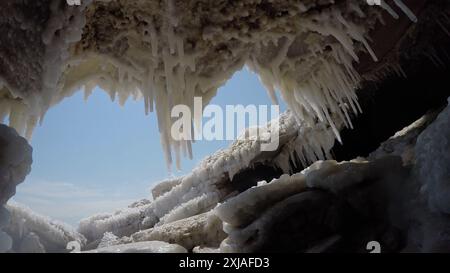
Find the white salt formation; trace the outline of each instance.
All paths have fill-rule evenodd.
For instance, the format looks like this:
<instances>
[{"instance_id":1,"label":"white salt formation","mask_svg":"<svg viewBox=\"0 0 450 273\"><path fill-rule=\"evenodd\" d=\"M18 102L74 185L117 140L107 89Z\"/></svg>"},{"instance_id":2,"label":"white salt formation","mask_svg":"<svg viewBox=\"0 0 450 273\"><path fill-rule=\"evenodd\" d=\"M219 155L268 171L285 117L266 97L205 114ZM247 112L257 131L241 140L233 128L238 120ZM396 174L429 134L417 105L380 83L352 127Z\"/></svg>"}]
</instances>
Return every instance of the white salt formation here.
<instances>
[{"instance_id":1,"label":"white salt formation","mask_svg":"<svg viewBox=\"0 0 450 273\"><path fill-rule=\"evenodd\" d=\"M155 241L145 241L147 242L129 243L131 244L118 245L100 248L95 250L82 252L85 253L187 253L186 249L178 245L174 244L170 244L165 242Z\"/></svg>"},{"instance_id":2,"label":"white salt formation","mask_svg":"<svg viewBox=\"0 0 450 273\"><path fill-rule=\"evenodd\" d=\"M318 161L302 171L291 175L284 175L269 182L263 181L241 193L234 193L225 186L232 187L229 174L223 170L232 170L236 174L258 162L262 162L266 165L277 166L278 156L272 156L259 152L252 152L250 141L237 141L227 150L221 151L206 160L189 175L169 181L163 181L161 186L154 187L168 189L151 203L141 206L139 218L126 210L112 215L101 217L92 217L83 221L79 229L91 241L100 239L108 245L119 245L149 241L163 241L180 245L189 251L202 252L251 252L260 250L265 244L273 242L274 229L277 224L290 218L293 213L299 213L299 208L305 208L303 214L311 214L312 219L321 219L318 215L330 215L329 210L341 202L335 201L335 197L350 198L350 203L361 202L354 205L359 210L365 211L367 204L367 197L360 197L365 191L358 192L358 188L373 184L387 191L385 198L392 195L401 196L396 198L413 203L407 207L413 210L399 213L404 205L400 203L391 204L380 199L377 206L384 204L379 212L400 222L395 225L404 225L417 232L426 234L424 241L415 246L414 251L426 251L428 242L435 242L437 237L428 234L438 234L444 220L431 215L418 199L406 196L419 196L427 192L419 189L412 181L417 179L434 187L441 186L445 195L445 172L448 168L440 164L427 166L436 160L423 159L439 150L445 152L445 142L441 139L443 135L436 133L436 128L446 131L449 105L432 124L435 114L429 114L397 133L367 159L359 158L348 162ZM288 113L280 116L281 142L279 155L295 146L296 138L291 133L300 131L294 117ZM339 242L343 236L330 234L329 239L311 246L309 251L317 251ZM409 174L411 168L403 165L412 166L420 171L435 167L438 178L429 175L424 179L417 177L414 171ZM430 194L427 201L434 206L447 200ZM234 164L226 165L215 161L231 157L240 158ZM404 217L410 214L415 215L412 222L408 224L402 223ZM206 202L208 196L224 196L210 203ZM411 146L420 151L421 157L411 151ZM241 150L238 157L238 144L248 148ZM423 148L424 143L440 148ZM346 195L345 192L352 189L357 192ZM152 219L153 221L136 222L146 218ZM336 212L331 212L336 218L342 217ZM157 213L166 212L162 217L157 217ZM379 149L391 146L384 152ZM422 221L427 224L418 224L414 221ZM249 166L243 166L243 162L248 162ZM296 215L308 219L306 215ZM332 232L337 232L341 229L337 228ZM420 135L417 145L415 140ZM446 157L441 155L444 163ZM318 225L326 225L318 221ZM344 214L349 212L347 207Z\"/></svg>"},{"instance_id":3,"label":"white salt formation","mask_svg":"<svg viewBox=\"0 0 450 273\"><path fill-rule=\"evenodd\" d=\"M316 201L327 208L327 200L331 198L320 192L307 192L312 189L321 189L325 192L338 193L364 181L379 179L392 182L396 180L389 180L389 176L396 172L399 167L400 160L390 157L371 162L363 161L359 159L348 162L324 161L318 161L306 169L291 176L285 175L266 184L254 187L218 206L215 210L216 215L223 221L223 229L229 235L220 245L220 252L251 252L258 251L263 244L271 241L268 236L273 236L272 229L279 219L288 218L292 212L306 206L319 220L322 211L314 211Z\"/></svg>"},{"instance_id":4,"label":"white salt formation","mask_svg":"<svg viewBox=\"0 0 450 273\"><path fill-rule=\"evenodd\" d=\"M222 85L237 71L246 65L259 74L271 97L275 99L274 91L278 90L299 122L312 126L318 122L330 125L336 138L340 141L338 123L351 127L351 115L361 111L355 93L361 79L353 64L359 60L358 54L367 52L377 61L376 55L370 45L369 33L381 16L383 9L388 10L395 17L399 17L385 2L380 6L368 6L366 1L354 0L339 1L289 0L263 1L259 0L207 2L195 0L139 1L132 0L100 1L82 1L82 6L70 6L59 0L39 0L14 6L8 1L2 5L3 19L8 27L8 34L14 42L2 41L8 47L17 49L11 56L8 52L0 52L4 72L0 81L0 121L9 116L9 124L29 138L36 123L42 120L48 108L83 88L87 99L95 86L99 86L122 104L130 97L144 99L146 112L157 111L162 144L169 167L172 162L172 150L178 162L181 154L191 155L191 144L189 140L174 141L170 134L172 122L170 111L174 105L183 104L193 108L193 96L200 96L207 104ZM395 2L413 21L417 20L410 10L399 0ZM3 18L12 18L21 26L15 30L12 23ZM306 153L307 160L312 161L311 153Z\"/></svg>"},{"instance_id":5,"label":"white salt formation","mask_svg":"<svg viewBox=\"0 0 450 273\"><path fill-rule=\"evenodd\" d=\"M175 104L186 104L192 109L195 96L200 96L206 104L214 97L218 89L237 71L246 65L257 73L274 102L278 91L291 109L265 126L267 130L280 136L279 149L271 152L261 152L262 141L241 136L229 147L206 158L188 175L164 181L152 190L153 201L142 200L114 213L97 214L81 221L77 231L66 225L35 213L15 203L4 206L16 184L29 172L31 151L24 140L0 126L0 137L9 134L17 145L0 152L0 186L7 185L7 194L0 193L0 252L53 252L68 251L67 246L80 246L82 252L230 252L249 252L284 248L283 242L295 243L295 251L325 251L337 246L342 240L353 241L354 225L366 232L358 220L370 226L368 238L384 238L372 224L387 223L389 228L418 236L407 237L408 249L419 251L439 249L438 241L450 242L450 236L437 232L450 226L442 214L450 212L448 197L448 146L450 106L431 123L435 116L427 116L395 135L368 157L339 163L331 160L331 150L343 127L352 127L352 116L361 112L355 92L363 78L354 67L364 53L376 61L380 58L372 47L369 33L386 13L397 19L402 11L412 22L418 19L401 0L381 1L381 6L369 6L366 1L264 0L226 1L173 0L163 1L112 0L82 1L82 6L69 6L63 1L35 0L13 5L11 0L0 4L0 28L10 39L0 39L0 47L18 49L13 52L0 51L0 121L9 118L9 124L28 137L49 108L83 88L87 100L94 87L101 87L122 105L131 97L145 100L145 112L157 111L162 145L170 166L173 152L178 163L180 155L190 156L192 152L190 140L174 141L170 135L172 120L169 112ZM255 177L259 166L269 169L270 179ZM391 153L381 149L392 144ZM394 63L392 69L402 73L401 69ZM194 117L197 126L200 117Z\"/></svg>"},{"instance_id":6,"label":"white salt formation","mask_svg":"<svg viewBox=\"0 0 450 273\"><path fill-rule=\"evenodd\" d=\"M328 153L334 143L334 137L331 128L319 123L315 128L302 129L292 114L288 112L280 115L278 119L270 121L279 123L279 127L280 143L280 149L274 153L260 151L261 140L241 138L234 142L229 148L221 150L206 158L188 175L169 181L163 181L162 186L156 185L154 193L155 200L149 204L126 209L110 214L101 214L85 219L80 222L79 230L88 240L93 241L101 238L105 232L111 232L117 236L127 236L140 230L162 225L202 213L210 210L219 202L233 193L231 181L236 174L245 169L250 169L259 163L276 168L281 168L290 173L292 167L289 162L296 162L296 158L316 158L327 159ZM161 194L160 190L168 185L172 186ZM268 123L267 128L274 128ZM316 138L308 138L312 134ZM324 146L324 152L319 148Z\"/></svg>"},{"instance_id":7,"label":"white salt formation","mask_svg":"<svg viewBox=\"0 0 450 273\"><path fill-rule=\"evenodd\" d=\"M226 238L226 234L223 230L221 220L215 216L212 212L208 212L166 224L156 227L140 231L133 234L129 239L133 242L149 241L158 240L179 244L189 250L191 250L198 246L216 246L220 244L220 242Z\"/></svg>"},{"instance_id":8,"label":"white salt formation","mask_svg":"<svg viewBox=\"0 0 450 273\"><path fill-rule=\"evenodd\" d=\"M76 240L82 247L86 242L84 236L75 231L71 226L36 213L26 207L15 202L9 202L6 207L11 215L11 219L9 224L6 229L8 234L12 237L17 247L14 251L17 252L59 252L65 250L68 243Z\"/></svg>"},{"instance_id":9,"label":"white salt formation","mask_svg":"<svg viewBox=\"0 0 450 273\"><path fill-rule=\"evenodd\" d=\"M360 158L348 162L318 161L302 171L291 175L285 174L269 182L262 181L240 193L233 191L233 183L225 169L233 170L237 173L259 162L276 167L278 155L251 149L259 142L247 140L236 141L228 150L221 151L207 159L189 175L172 180L182 182L170 183L163 181L164 188L171 184L170 188L152 202L141 200L114 214L97 215L83 221L79 228L86 238L65 225L36 214L14 203L7 206L9 212L4 212L11 220L4 230L11 235L15 246L13 252L52 252L63 251L66 243L76 241L89 252L115 252L119 253L134 252L249 252L258 251L273 243L277 236L285 239L306 234L304 250L314 252L323 251L340 243L344 235L340 234L346 213L352 215L352 206L363 215L392 218L396 226L406 226L414 233L424 234L422 241L409 243L414 251L434 251L438 243L449 239L439 230L445 230L445 215L430 213L427 205L444 212L447 199L431 194L428 189L439 187L444 196L448 168L439 161L431 167L429 157L437 152L441 153L442 162L446 161L447 143L437 131L447 131L450 105L439 115L426 115L398 133L380 146L393 145L389 150L391 156L378 150L370 156L370 160ZM295 118L288 113L280 116L281 144L278 153L282 154L284 149L291 148L296 139L294 132L299 132ZM274 232L281 222L289 227L291 221L299 221L289 229L296 234ZM315 230L324 227L323 237L308 237L308 227L312 228L315 236L323 234ZM366 204L372 204L367 198L377 198L376 207L381 206L378 212ZM240 158L227 165L217 160L226 157ZM381 195L370 196L370 191L376 188L387 191ZM345 198L349 199L344 211L336 210ZM204 202L210 196L224 196L212 203ZM435 168L436 177L423 173L429 168ZM388 201L391 195L397 195L393 204ZM411 153L409 145L415 145L416 153ZM416 180L425 186L422 190L415 184ZM421 203L422 196L427 200L425 204ZM401 200L411 205L405 207ZM194 183L203 176L204 180ZM234 164L241 166L239 170ZM407 219L413 215L412 221Z\"/></svg>"}]
</instances>

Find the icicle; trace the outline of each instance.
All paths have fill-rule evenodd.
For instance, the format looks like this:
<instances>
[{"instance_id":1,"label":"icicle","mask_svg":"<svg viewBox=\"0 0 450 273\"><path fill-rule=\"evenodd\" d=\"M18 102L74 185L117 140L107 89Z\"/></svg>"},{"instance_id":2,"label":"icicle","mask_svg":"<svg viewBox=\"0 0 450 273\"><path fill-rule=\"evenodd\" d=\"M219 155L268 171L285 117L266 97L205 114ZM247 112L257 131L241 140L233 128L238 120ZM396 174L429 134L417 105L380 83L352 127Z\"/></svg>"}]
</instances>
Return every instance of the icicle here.
<instances>
[{"instance_id":1,"label":"icicle","mask_svg":"<svg viewBox=\"0 0 450 273\"><path fill-rule=\"evenodd\" d=\"M410 20L416 23L418 20L414 13L401 1L403 0L394 0L395 4L407 15Z\"/></svg>"},{"instance_id":2,"label":"icicle","mask_svg":"<svg viewBox=\"0 0 450 273\"><path fill-rule=\"evenodd\" d=\"M170 25L168 25L167 28L167 37L169 48L169 49L170 54L175 54L176 50L176 45L175 47L176 41L176 40L174 32L174 28Z\"/></svg>"},{"instance_id":3,"label":"icicle","mask_svg":"<svg viewBox=\"0 0 450 273\"><path fill-rule=\"evenodd\" d=\"M395 19L399 19L399 15L384 1L386 0L382 0L380 1L381 5L380 6L385 10Z\"/></svg>"},{"instance_id":4,"label":"icicle","mask_svg":"<svg viewBox=\"0 0 450 273\"><path fill-rule=\"evenodd\" d=\"M33 133L34 130L37 124L37 117L31 116L33 117L29 117L26 128L25 137L29 140L31 140Z\"/></svg>"},{"instance_id":5,"label":"icicle","mask_svg":"<svg viewBox=\"0 0 450 273\"><path fill-rule=\"evenodd\" d=\"M375 62L379 61L376 55L370 46L367 41L355 25L351 24L345 20L340 12L335 12L335 14L338 19L347 29L347 31L352 38L355 39L363 44Z\"/></svg>"},{"instance_id":6,"label":"icicle","mask_svg":"<svg viewBox=\"0 0 450 273\"><path fill-rule=\"evenodd\" d=\"M22 109L22 106L16 104L16 105L11 112L9 116L9 125L14 128L15 128L19 135L24 135L27 123L26 116L24 113L24 109Z\"/></svg>"},{"instance_id":7,"label":"icicle","mask_svg":"<svg viewBox=\"0 0 450 273\"><path fill-rule=\"evenodd\" d=\"M128 94L125 92L120 92L118 93L119 97L119 104L122 108L124 106L128 98Z\"/></svg>"},{"instance_id":8,"label":"icicle","mask_svg":"<svg viewBox=\"0 0 450 273\"><path fill-rule=\"evenodd\" d=\"M94 88L95 88L95 84L91 83L87 83L86 85L85 83L84 92L84 101L86 102L89 98L92 93Z\"/></svg>"},{"instance_id":9,"label":"icicle","mask_svg":"<svg viewBox=\"0 0 450 273\"><path fill-rule=\"evenodd\" d=\"M151 46L152 56L156 58L157 56L158 58L158 47L159 45L157 33L155 27L153 23L151 23L150 26L151 44Z\"/></svg>"},{"instance_id":10,"label":"icicle","mask_svg":"<svg viewBox=\"0 0 450 273\"><path fill-rule=\"evenodd\" d=\"M181 37L177 37L176 40L176 44L178 55L179 60L180 64L184 65L185 64L184 59L185 59L184 52L184 45L183 38Z\"/></svg>"},{"instance_id":11,"label":"icicle","mask_svg":"<svg viewBox=\"0 0 450 273\"><path fill-rule=\"evenodd\" d=\"M9 115L10 111L10 105L9 101L0 101L0 123L4 123L7 116Z\"/></svg>"},{"instance_id":12,"label":"icicle","mask_svg":"<svg viewBox=\"0 0 450 273\"><path fill-rule=\"evenodd\" d=\"M129 32L122 29L109 46L119 45L122 40L128 43L125 51L118 55L96 52L95 46L86 51L81 47L73 45L78 41L85 22L82 10L76 9L59 10L59 0L53 0L50 19L42 36L42 43L48 46L44 56L43 95L33 104L30 99L21 98L30 109L18 109L15 104L9 117L18 129L29 135L37 121L42 122L47 109L75 92L80 86L84 86L86 101L96 85L108 92L113 101L117 95L119 104L124 104L129 97L144 99L145 113L156 111L161 141L168 166L172 165L172 151L178 168L181 154L192 156L192 145L190 141L177 142L172 139L170 132L171 123L170 110L176 104L186 104L190 109L194 109L194 95L202 95L205 103L209 101L223 83L245 63L258 74L273 103L277 104L277 90L298 122L312 127L319 123L326 124L330 135L341 141L339 133L342 124L352 128L350 111L356 114L361 111L355 92L362 78L352 66L364 48L376 62L377 57L373 49L368 34L375 20L361 20L366 17L359 1L348 1L342 5L331 3L317 9L316 3L304 4L294 4L299 8L291 12L293 16L300 15L298 20L280 17L275 20L260 18L265 30L248 31L249 26L244 24L236 27L211 26L211 39L203 40L205 32L200 29L186 29L184 14L176 14L181 2L172 0L160 3L160 9L142 12L148 25L141 24ZM325 157L322 141L311 136L311 140L294 154L291 150L286 156L303 162ZM254 10L247 8L255 1L241 1L242 10L225 17L231 20L236 16L253 15ZM418 20L401 0L394 1L414 22ZM193 116L195 129L201 129L201 112ZM381 7L397 19L398 14L381 0ZM224 44L226 48L220 58L216 58L214 49ZM9 114L1 104L0 118L6 118ZM439 63L434 53L427 53L433 62ZM392 70L404 74L400 67L393 66ZM288 160L282 164L286 170L291 167ZM249 164L244 156L242 163ZM191 4L182 2L183 7ZM308 10L314 11L304 16Z\"/></svg>"}]
</instances>

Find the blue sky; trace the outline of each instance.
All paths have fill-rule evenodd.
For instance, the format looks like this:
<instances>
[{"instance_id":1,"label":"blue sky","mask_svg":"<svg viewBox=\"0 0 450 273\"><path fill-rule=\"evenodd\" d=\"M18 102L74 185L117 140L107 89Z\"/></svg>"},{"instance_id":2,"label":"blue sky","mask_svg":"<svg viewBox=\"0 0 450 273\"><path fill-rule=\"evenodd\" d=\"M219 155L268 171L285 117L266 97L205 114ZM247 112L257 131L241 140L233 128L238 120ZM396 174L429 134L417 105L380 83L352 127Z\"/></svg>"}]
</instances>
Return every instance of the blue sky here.
<instances>
[{"instance_id":1,"label":"blue sky","mask_svg":"<svg viewBox=\"0 0 450 273\"><path fill-rule=\"evenodd\" d=\"M31 143L34 149L32 170L25 182L18 186L14 200L30 207L37 212L74 225L82 218L101 212L109 212L125 207L131 203L143 198L149 198L151 189L156 183L169 177L187 174L203 158L221 148L227 147L231 141L198 141L193 146L194 160L182 159L182 170L169 173L166 167L160 142L155 113L145 116L143 101L128 100L123 108L116 103L112 103L109 96L97 88L86 103L83 99L83 93L79 92L49 110L42 126L36 128ZM244 69L235 74L218 92L212 103L220 106L242 104L270 105L271 101L256 75ZM285 108L282 104L281 111Z\"/></svg>"}]
</instances>

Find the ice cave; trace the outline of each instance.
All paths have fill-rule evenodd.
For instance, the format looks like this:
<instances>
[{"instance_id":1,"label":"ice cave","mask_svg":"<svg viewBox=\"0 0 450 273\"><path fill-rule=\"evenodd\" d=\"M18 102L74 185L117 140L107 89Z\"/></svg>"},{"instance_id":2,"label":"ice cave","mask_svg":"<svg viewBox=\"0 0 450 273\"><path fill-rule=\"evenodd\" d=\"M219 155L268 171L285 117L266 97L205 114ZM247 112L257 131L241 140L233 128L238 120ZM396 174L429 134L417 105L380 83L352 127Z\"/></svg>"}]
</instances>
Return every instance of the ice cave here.
<instances>
[{"instance_id":1,"label":"ice cave","mask_svg":"<svg viewBox=\"0 0 450 273\"><path fill-rule=\"evenodd\" d=\"M434 0L83 0L1 0L0 5L0 179L0 252L19 253L65 252L225 253L306 252L313 253L352 252L367 253L367 242L379 241L383 252L402 253L450 252L450 54L450 2ZM173 137L171 109L179 104L194 108L194 98L200 97L205 106L215 97L218 89L243 67L255 72L275 105L279 96L289 109L260 128L279 136L278 149L264 152L260 138L238 138L228 147L206 157L187 175L162 181L153 188L152 195L115 212L96 214L82 220L77 227L35 212L31 208L10 200L33 167L33 149L30 144L34 129L42 124L49 109L78 92L83 92L87 101L95 87L101 88L116 102L123 104L130 98L144 101L143 115L156 115L165 163L170 168L180 167L180 157L192 157L192 140ZM199 116L192 116L193 124L199 123Z\"/></svg>"}]
</instances>

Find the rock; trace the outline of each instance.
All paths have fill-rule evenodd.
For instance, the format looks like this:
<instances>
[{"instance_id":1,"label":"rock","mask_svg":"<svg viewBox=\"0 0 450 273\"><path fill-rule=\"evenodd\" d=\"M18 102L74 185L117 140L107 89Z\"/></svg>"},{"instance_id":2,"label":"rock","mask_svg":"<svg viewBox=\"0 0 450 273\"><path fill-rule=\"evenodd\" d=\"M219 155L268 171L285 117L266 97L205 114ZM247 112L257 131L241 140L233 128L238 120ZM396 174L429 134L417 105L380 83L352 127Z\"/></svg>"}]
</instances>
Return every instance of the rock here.
<instances>
[{"instance_id":1,"label":"rock","mask_svg":"<svg viewBox=\"0 0 450 273\"><path fill-rule=\"evenodd\" d=\"M44 247L41 243L39 238L40 237L35 234L36 233L30 232L22 239L18 248L18 252L21 253L44 253L46 252Z\"/></svg>"},{"instance_id":2,"label":"rock","mask_svg":"<svg viewBox=\"0 0 450 273\"><path fill-rule=\"evenodd\" d=\"M6 252L7 251L11 249L13 243L11 237L6 233L0 230L0 253Z\"/></svg>"},{"instance_id":3,"label":"rock","mask_svg":"<svg viewBox=\"0 0 450 273\"><path fill-rule=\"evenodd\" d=\"M368 159L372 160L386 156L390 155L394 155L401 156L404 165L411 165L415 163L415 151L416 141L418 137L436 118L439 112L437 111L428 113L410 125L397 132L394 136L391 137L380 145L380 147L369 155Z\"/></svg>"},{"instance_id":4,"label":"rock","mask_svg":"<svg viewBox=\"0 0 450 273\"><path fill-rule=\"evenodd\" d=\"M226 236L222 229L222 222L211 213L204 213L198 215L166 224L146 230L135 233L131 237L134 242L144 241L158 240L178 244L191 251L195 246L218 247L220 243Z\"/></svg>"},{"instance_id":5,"label":"rock","mask_svg":"<svg viewBox=\"0 0 450 273\"><path fill-rule=\"evenodd\" d=\"M186 249L178 245L159 241L148 241L144 242L141 242L111 246L83 252L84 253L186 253L187 251Z\"/></svg>"},{"instance_id":6,"label":"rock","mask_svg":"<svg viewBox=\"0 0 450 273\"><path fill-rule=\"evenodd\" d=\"M8 251L12 246L12 239L9 235L2 231L10 224L11 216L7 209L4 206L9 199L15 194L17 185L22 182L31 170L32 156L32 148L24 138L18 135L14 129L0 123L0 253Z\"/></svg>"},{"instance_id":7,"label":"rock","mask_svg":"<svg viewBox=\"0 0 450 273\"><path fill-rule=\"evenodd\" d=\"M178 178L170 179L163 181L162 181L152 188L152 195L154 200L160 196L161 196L168 192L173 188L178 185L182 182L182 177Z\"/></svg>"},{"instance_id":8,"label":"rock","mask_svg":"<svg viewBox=\"0 0 450 273\"><path fill-rule=\"evenodd\" d=\"M31 170L32 156L32 149L27 140L17 134L17 133L14 129L0 123L0 205L5 204L15 193L15 189L18 184L24 181L25 178Z\"/></svg>"},{"instance_id":9,"label":"rock","mask_svg":"<svg viewBox=\"0 0 450 273\"><path fill-rule=\"evenodd\" d=\"M428 202L431 209L443 213L450 214L450 97L449 100L449 106L445 109L437 116L436 120L421 133L417 140L415 151L417 155L415 168L425 191L428 197Z\"/></svg>"}]
</instances>

